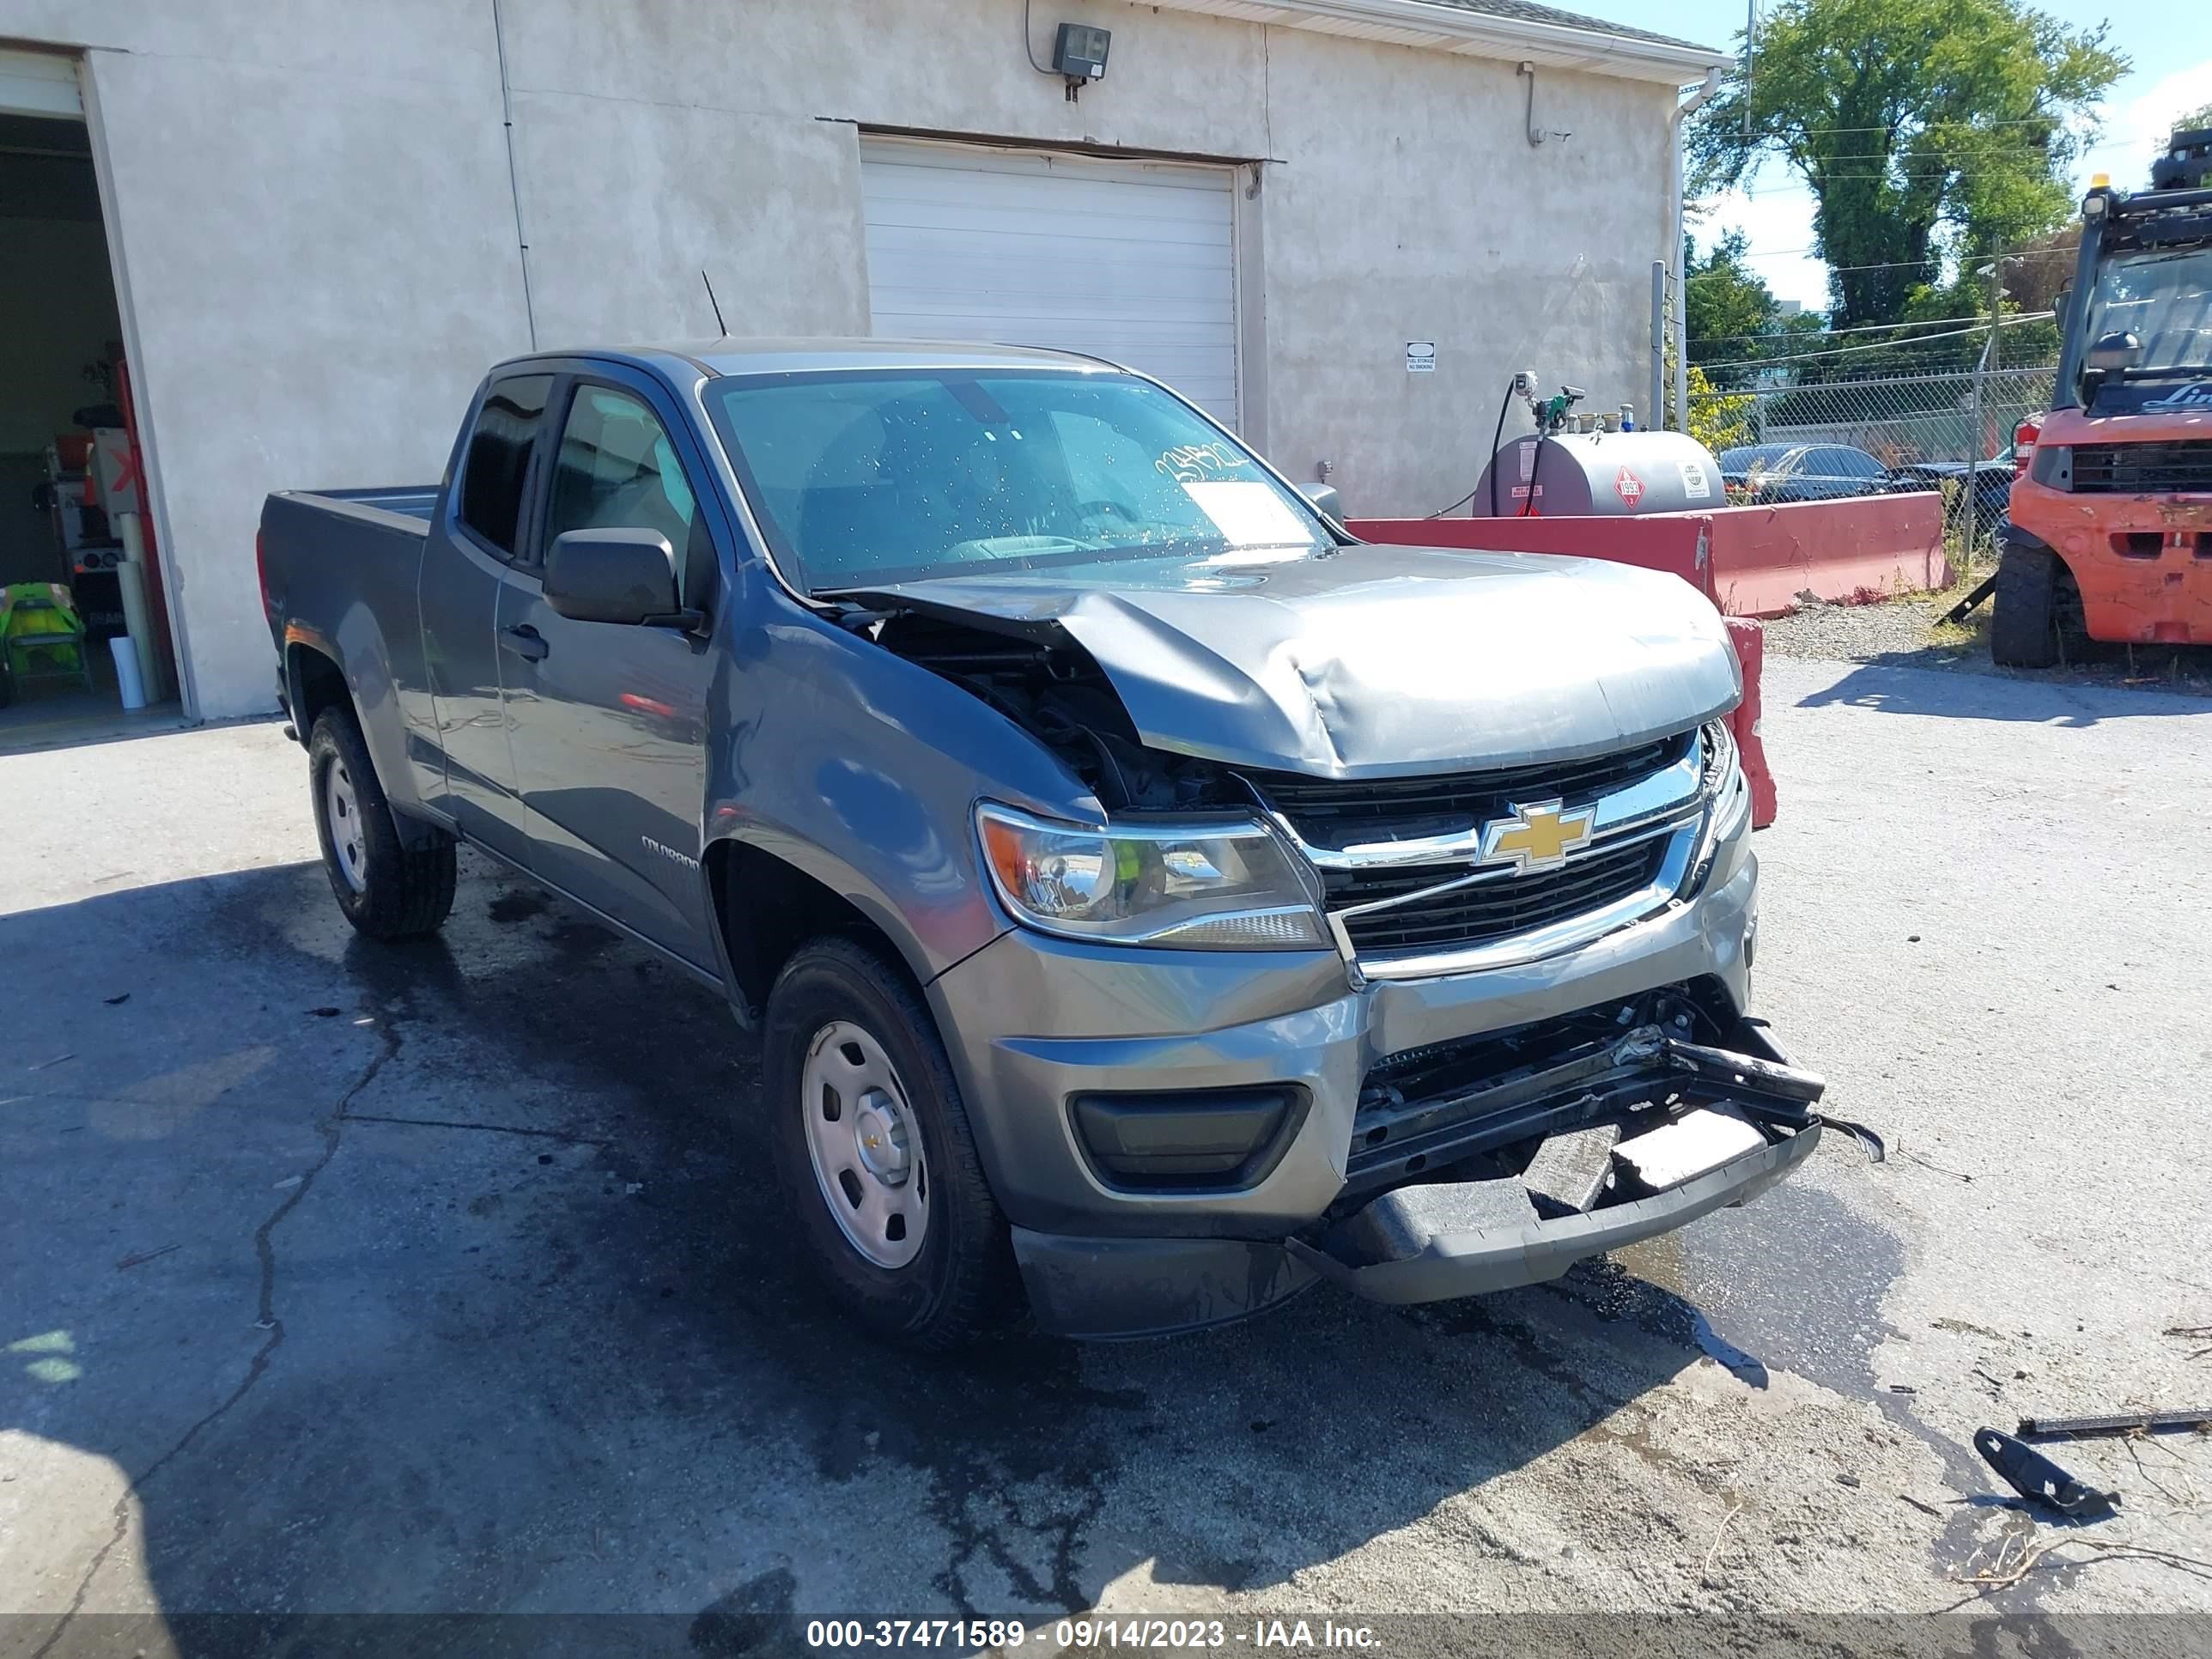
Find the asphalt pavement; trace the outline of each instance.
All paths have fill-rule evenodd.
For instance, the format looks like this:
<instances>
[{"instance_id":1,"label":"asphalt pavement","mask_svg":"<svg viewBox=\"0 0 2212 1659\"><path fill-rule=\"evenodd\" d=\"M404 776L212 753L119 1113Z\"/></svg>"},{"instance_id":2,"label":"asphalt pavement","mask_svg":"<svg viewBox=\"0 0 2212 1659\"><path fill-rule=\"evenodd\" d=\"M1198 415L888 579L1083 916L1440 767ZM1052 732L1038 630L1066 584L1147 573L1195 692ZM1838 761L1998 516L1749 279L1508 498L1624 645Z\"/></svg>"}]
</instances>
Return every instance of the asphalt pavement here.
<instances>
[{"instance_id":1,"label":"asphalt pavement","mask_svg":"<svg viewBox=\"0 0 2212 1659\"><path fill-rule=\"evenodd\" d=\"M0 1651L167 1650L194 1613L650 1613L670 1651L800 1651L811 1617L1018 1617L1036 1628L1073 1611L1355 1619L1413 1613L1696 1614L1735 1622L1960 1609L1980 1620L2212 1609L2212 1437L2191 1433L2051 1447L2081 1478L2124 1494L2117 1518L2070 1528L2027 1512L1973 1455L1972 1431L2027 1416L2212 1404L2206 1124L2212 702L2152 691L1770 658L1765 718L1782 817L1757 842L1765 875L1757 1000L1795 1059L1829 1076L1829 1106L1887 1139L1880 1166L1840 1136L1766 1198L1550 1285L1467 1304L1392 1311L1320 1288L1267 1318L1194 1339L1085 1348L1027 1336L957 1360L919 1361L872 1346L822 1309L775 1208L757 1126L753 1049L713 996L466 853L456 914L438 941L395 949L352 937L316 864L302 755L270 725L233 726L0 757ZM2132 1626L2154 1647L2212 1626Z\"/></svg>"}]
</instances>

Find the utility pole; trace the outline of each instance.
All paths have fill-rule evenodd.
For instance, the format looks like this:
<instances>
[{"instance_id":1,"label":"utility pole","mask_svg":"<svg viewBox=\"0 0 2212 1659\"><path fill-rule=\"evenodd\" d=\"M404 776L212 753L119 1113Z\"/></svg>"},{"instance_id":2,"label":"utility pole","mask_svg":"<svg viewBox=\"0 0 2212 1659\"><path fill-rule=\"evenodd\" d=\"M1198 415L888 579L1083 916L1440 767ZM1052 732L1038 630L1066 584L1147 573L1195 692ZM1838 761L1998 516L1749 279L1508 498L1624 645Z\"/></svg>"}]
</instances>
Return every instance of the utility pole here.
<instances>
[{"instance_id":1,"label":"utility pole","mask_svg":"<svg viewBox=\"0 0 2212 1659\"><path fill-rule=\"evenodd\" d=\"M1747 15L1744 58L1745 82L1743 102L1743 137L1747 143L1751 137L1753 81L1755 64L1755 39L1757 0L1747 0Z\"/></svg>"},{"instance_id":2,"label":"utility pole","mask_svg":"<svg viewBox=\"0 0 2212 1659\"><path fill-rule=\"evenodd\" d=\"M1966 448L1962 520L1964 531L1960 569L1961 573L1973 566L1981 531L1979 467L1983 456L1984 389L1997 340L1994 328L1986 342L1971 383L1968 411L1970 437Z\"/></svg>"},{"instance_id":3,"label":"utility pole","mask_svg":"<svg viewBox=\"0 0 2212 1659\"><path fill-rule=\"evenodd\" d=\"M1668 264L1656 260L1651 266L1650 398L1644 429L1656 431L1667 429L1665 368L1668 283Z\"/></svg>"},{"instance_id":4,"label":"utility pole","mask_svg":"<svg viewBox=\"0 0 2212 1659\"><path fill-rule=\"evenodd\" d=\"M1972 379L1968 403L1969 434L1966 447L1964 482L1962 569L1973 565L1981 532L1979 467L1984 459L1984 387L1998 360L2002 312L2002 268L2005 256L1999 243L1984 272L1989 278L1990 328Z\"/></svg>"},{"instance_id":5,"label":"utility pole","mask_svg":"<svg viewBox=\"0 0 2212 1659\"><path fill-rule=\"evenodd\" d=\"M1990 268L1990 334L1988 362L1990 368L1995 368L1999 362L1997 340L2001 320L2002 283L2002 268L2005 257L2000 242L1994 250ZM1979 436L1978 432L1977 443L1978 447Z\"/></svg>"}]
</instances>

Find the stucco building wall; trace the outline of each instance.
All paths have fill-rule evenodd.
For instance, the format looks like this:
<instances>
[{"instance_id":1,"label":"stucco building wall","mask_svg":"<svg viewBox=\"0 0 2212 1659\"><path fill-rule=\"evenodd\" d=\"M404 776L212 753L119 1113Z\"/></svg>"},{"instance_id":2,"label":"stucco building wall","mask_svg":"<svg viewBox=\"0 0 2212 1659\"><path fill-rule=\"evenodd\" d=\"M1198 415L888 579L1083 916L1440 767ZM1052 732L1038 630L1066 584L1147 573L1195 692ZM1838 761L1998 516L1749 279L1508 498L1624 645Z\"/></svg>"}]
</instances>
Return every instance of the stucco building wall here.
<instances>
[{"instance_id":1,"label":"stucco building wall","mask_svg":"<svg viewBox=\"0 0 2212 1659\"><path fill-rule=\"evenodd\" d=\"M1328 461L1350 507L1364 514L1430 511L1473 486L1508 375L1519 367L1586 387L1593 408L1642 401L1649 368L1649 265L1664 253L1670 84L1568 69L1538 70L1538 125L1562 135L1531 148L1514 63L1107 0L1067 0L1036 9L1037 52L1057 21L1093 21L1115 32L1109 76L1073 101L1022 52L1020 0L519 0L491 1L213 0L0 0L0 40L79 49L130 349L150 434L157 513L193 711L210 718L270 707L274 680L252 557L261 498L271 489L422 481L440 472L469 390L492 360L539 345L707 337L714 331L699 270L711 271L732 332L859 333L869 329L860 141L868 129L1146 152L1237 163L1240 375L1245 430L1296 478ZM1409 340L1437 343L1436 374L1406 373Z\"/></svg>"}]
</instances>

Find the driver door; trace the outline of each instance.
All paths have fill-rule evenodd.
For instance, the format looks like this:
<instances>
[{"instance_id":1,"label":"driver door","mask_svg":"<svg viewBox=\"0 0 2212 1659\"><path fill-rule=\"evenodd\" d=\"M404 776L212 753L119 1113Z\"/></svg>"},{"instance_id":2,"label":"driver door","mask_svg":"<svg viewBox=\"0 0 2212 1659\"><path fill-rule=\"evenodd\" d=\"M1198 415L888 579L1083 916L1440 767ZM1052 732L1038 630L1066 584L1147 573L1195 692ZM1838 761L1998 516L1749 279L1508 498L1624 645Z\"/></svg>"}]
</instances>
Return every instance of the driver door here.
<instances>
[{"instance_id":1,"label":"driver door","mask_svg":"<svg viewBox=\"0 0 2212 1659\"><path fill-rule=\"evenodd\" d=\"M708 702L719 656L710 639L722 592L717 552L693 481L705 468L679 453L676 411L655 408L658 390L607 370L568 383L533 549L533 578L503 594L498 619L507 665L503 683L507 724L536 870L550 882L696 966L713 969L711 903L701 863ZM596 527L659 530L677 551L682 603L710 619L698 629L570 620L545 604L539 579L545 552L562 532Z\"/></svg>"}]
</instances>

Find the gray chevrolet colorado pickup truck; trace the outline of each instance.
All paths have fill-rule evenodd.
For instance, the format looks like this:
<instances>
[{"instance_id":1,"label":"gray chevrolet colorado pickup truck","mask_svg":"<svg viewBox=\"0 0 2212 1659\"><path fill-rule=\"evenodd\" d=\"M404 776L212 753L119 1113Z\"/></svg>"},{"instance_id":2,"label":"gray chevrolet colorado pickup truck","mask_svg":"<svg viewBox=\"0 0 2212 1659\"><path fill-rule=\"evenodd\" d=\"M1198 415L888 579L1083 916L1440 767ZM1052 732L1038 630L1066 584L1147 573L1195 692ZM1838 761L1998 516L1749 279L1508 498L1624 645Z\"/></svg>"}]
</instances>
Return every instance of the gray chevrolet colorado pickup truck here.
<instances>
[{"instance_id":1,"label":"gray chevrolet colorado pickup truck","mask_svg":"<svg viewBox=\"0 0 2212 1659\"><path fill-rule=\"evenodd\" d=\"M1719 617L1687 584L1607 562L1361 544L1224 428L1153 380L1085 358L1006 348L726 340L703 346L542 355L500 365L477 391L437 487L271 495L258 543L264 598L335 896L358 929L382 939L434 930L450 909L462 841L574 902L721 993L763 1042L761 1122L793 1206L793 1236L850 1311L882 1334L942 1347L1029 1309L1047 1331L1103 1337L1184 1330L1256 1311L1323 1279L1384 1303L1418 1303L1528 1283L1762 1191L1817 1144L1821 1080L1790 1066L1746 1008L1758 916L1747 787L1724 722L1741 682Z\"/></svg>"}]
</instances>

